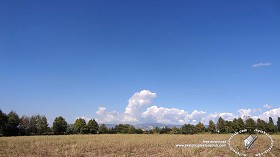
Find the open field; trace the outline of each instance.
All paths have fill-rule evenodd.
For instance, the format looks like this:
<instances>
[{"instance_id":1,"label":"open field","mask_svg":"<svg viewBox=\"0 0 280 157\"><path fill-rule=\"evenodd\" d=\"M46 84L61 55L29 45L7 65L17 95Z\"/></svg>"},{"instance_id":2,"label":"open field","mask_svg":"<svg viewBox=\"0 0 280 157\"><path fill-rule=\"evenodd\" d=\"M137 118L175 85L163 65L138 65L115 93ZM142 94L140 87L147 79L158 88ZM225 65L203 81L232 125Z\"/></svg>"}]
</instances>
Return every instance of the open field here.
<instances>
[{"instance_id":1,"label":"open field","mask_svg":"<svg viewBox=\"0 0 280 157\"><path fill-rule=\"evenodd\" d=\"M217 148L207 148L203 147L197 148L175 147L179 144L201 144L205 141L218 140L224 141L229 139L230 135L229 134L221 135L202 134L196 135L161 135L143 134L139 135L135 134L113 134L109 135L72 135L50 136L36 136L14 137L0 137L0 156L205 156L209 157L216 156L236 156L236 154L231 151L228 146ZM246 153L251 156L261 150L265 150L270 144L268 140L263 135L258 138L251 150ZM274 145L271 151L264 155L273 157L280 155L280 135L273 135ZM241 147L243 144L243 140L248 135L241 135L231 140L231 144L236 150L243 151Z\"/></svg>"}]
</instances>

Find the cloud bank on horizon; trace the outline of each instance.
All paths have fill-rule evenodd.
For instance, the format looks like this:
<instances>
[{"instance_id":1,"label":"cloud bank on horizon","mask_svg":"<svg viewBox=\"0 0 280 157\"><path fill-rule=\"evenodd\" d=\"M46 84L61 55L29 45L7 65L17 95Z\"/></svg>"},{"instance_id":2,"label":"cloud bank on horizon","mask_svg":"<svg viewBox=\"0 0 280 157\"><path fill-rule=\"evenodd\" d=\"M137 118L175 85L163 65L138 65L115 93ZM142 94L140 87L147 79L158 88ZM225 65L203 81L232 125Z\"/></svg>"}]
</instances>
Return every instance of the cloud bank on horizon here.
<instances>
[{"instance_id":1,"label":"cloud bank on horizon","mask_svg":"<svg viewBox=\"0 0 280 157\"><path fill-rule=\"evenodd\" d=\"M241 117L241 118L250 116L254 119L260 118L267 121L270 116L275 120L280 114L280 108L270 109L272 106L267 104L262 107L270 110L263 112L261 108L255 109L241 109L237 111L237 114L228 112L212 113L208 113L205 111L201 111L195 110L190 113L182 109L175 108L171 108L159 107L152 104L153 99L156 98L156 94L148 90L143 90L135 93L128 101L128 104L123 113L119 113L115 111L107 111L105 107L99 107L98 111L96 112L97 116L97 123L110 123L114 124L121 123L128 123L132 124L141 123L152 123L175 124L183 124L188 123L195 124L199 122L206 124L208 124L209 120L212 120L216 122L220 116L226 120L232 120L235 118Z\"/></svg>"}]
</instances>

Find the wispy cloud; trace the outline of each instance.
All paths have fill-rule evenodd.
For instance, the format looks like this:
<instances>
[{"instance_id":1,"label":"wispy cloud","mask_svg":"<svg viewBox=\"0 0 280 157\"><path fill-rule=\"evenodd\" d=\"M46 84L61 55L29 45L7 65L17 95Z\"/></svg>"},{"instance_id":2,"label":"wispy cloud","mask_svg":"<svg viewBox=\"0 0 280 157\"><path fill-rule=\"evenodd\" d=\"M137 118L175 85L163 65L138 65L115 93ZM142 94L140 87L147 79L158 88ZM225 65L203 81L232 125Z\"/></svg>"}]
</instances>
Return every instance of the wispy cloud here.
<instances>
[{"instance_id":1,"label":"wispy cloud","mask_svg":"<svg viewBox=\"0 0 280 157\"><path fill-rule=\"evenodd\" d=\"M272 105L266 104L264 105L263 106L263 107L268 109L272 108Z\"/></svg>"},{"instance_id":2,"label":"wispy cloud","mask_svg":"<svg viewBox=\"0 0 280 157\"><path fill-rule=\"evenodd\" d=\"M253 64L252 67L255 68L261 67L270 66L273 64L271 63L256 63L258 64Z\"/></svg>"}]
</instances>

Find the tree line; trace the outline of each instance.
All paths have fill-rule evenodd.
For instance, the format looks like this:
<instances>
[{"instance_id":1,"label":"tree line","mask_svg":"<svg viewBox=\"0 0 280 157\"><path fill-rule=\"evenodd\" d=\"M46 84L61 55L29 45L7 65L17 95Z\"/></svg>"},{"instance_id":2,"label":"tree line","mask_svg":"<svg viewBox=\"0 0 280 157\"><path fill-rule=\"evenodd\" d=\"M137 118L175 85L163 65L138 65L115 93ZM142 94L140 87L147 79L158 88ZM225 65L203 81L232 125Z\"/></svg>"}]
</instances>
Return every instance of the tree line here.
<instances>
[{"instance_id":1,"label":"tree line","mask_svg":"<svg viewBox=\"0 0 280 157\"><path fill-rule=\"evenodd\" d=\"M261 119L255 120L249 117L243 119L241 118L236 118L231 121L224 120L221 116L218 120L216 124L211 120L209 122L207 126L200 122L195 125L191 124L185 124L180 127L174 127L170 128L166 126L164 127L156 127L152 129L144 129L136 128L132 125L128 124L119 124L114 127L109 128L104 124L99 125L94 119L90 119L87 123L83 118L77 118L74 124L68 124L62 116L56 117L53 123L52 127L49 127L46 116L42 115L23 116L19 117L17 113L14 110L7 114L2 112L0 108L0 136L9 136L32 135L50 135L73 134L190 134L207 133L205 132L214 133L233 133L240 130L246 129L251 133L255 129L263 130L269 133L280 133L280 118L279 116L276 126L274 123L272 118L270 116L268 122Z\"/></svg>"}]
</instances>

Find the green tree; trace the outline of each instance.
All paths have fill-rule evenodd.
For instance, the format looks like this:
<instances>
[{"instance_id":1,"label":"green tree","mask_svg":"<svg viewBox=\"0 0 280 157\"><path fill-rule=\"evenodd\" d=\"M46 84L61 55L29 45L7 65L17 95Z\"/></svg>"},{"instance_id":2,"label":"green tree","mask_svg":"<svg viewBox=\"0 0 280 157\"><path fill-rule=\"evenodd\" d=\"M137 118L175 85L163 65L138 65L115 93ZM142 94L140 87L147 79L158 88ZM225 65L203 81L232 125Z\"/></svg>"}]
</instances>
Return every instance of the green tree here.
<instances>
[{"instance_id":1,"label":"green tree","mask_svg":"<svg viewBox=\"0 0 280 157\"><path fill-rule=\"evenodd\" d=\"M274 133L275 132L275 128L273 120L270 116L269 118L269 122L267 124L267 131L271 133Z\"/></svg>"},{"instance_id":2,"label":"green tree","mask_svg":"<svg viewBox=\"0 0 280 157\"><path fill-rule=\"evenodd\" d=\"M37 115L36 118L37 118L36 122L36 126L39 134L42 134L47 132L48 125L47 120L47 118L43 115L44 116Z\"/></svg>"},{"instance_id":3,"label":"green tree","mask_svg":"<svg viewBox=\"0 0 280 157\"><path fill-rule=\"evenodd\" d=\"M99 129L99 126L97 122L93 119L89 120L88 123L89 133L93 134L97 134Z\"/></svg>"},{"instance_id":4,"label":"green tree","mask_svg":"<svg viewBox=\"0 0 280 157\"><path fill-rule=\"evenodd\" d=\"M8 118L6 114L2 112L1 108L0 110L0 136L2 136L6 135L7 131L6 133L6 125L8 121Z\"/></svg>"},{"instance_id":5,"label":"green tree","mask_svg":"<svg viewBox=\"0 0 280 157\"><path fill-rule=\"evenodd\" d=\"M194 126L195 125L189 124L184 124L181 129L183 134L194 134L195 133Z\"/></svg>"},{"instance_id":6,"label":"green tree","mask_svg":"<svg viewBox=\"0 0 280 157\"><path fill-rule=\"evenodd\" d=\"M76 134L75 127L74 129L74 124L70 124L66 126L68 127L67 128L66 133L69 134Z\"/></svg>"},{"instance_id":7,"label":"green tree","mask_svg":"<svg viewBox=\"0 0 280 157\"><path fill-rule=\"evenodd\" d=\"M12 135L10 136L18 135L19 131L19 128L18 128L20 121L19 117L16 112L12 111L7 115L8 120L7 123L7 135Z\"/></svg>"},{"instance_id":8,"label":"green tree","mask_svg":"<svg viewBox=\"0 0 280 157\"><path fill-rule=\"evenodd\" d=\"M247 129L249 133L252 133L256 127L256 123L252 118L248 118L245 122L245 128Z\"/></svg>"},{"instance_id":9,"label":"green tree","mask_svg":"<svg viewBox=\"0 0 280 157\"><path fill-rule=\"evenodd\" d=\"M136 132L136 128L132 125L130 125L128 129L128 133L131 134L137 133Z\"/></svg>"},{"instance_id":10,"label":"green tree","mask_svg":"<svg viewBox=\"0 0 280 157\"><path fill-rule=\"evenodd\" d=\"M239 130L237 131L245 129L245 124L242 118L241 117L237 119L238 127L237 129Z\"/></svg>"},{"instance_id":11,"label":"green tree","mask_svg":"<svg viewBox=\"0 0 280 157\"><path fill-rule=\"evenodd\" d=\"M30 133L30 118L29 117L24 115L24 117L23 115L20 119L20 122L19 127L21 136L22 135L29 135Z\"/></svg>"},{"instance_id":12,"label":"green tree","mask_svg":"<svg viewBox=\"0 0 280 157\"><path fill-rule=\"evenodd\" d=\"M208 128L208 132L209 130L212 134L216 132L216 128L215 124L211 119L209 122Z\"/></svg>"},{"instance_id":13,"label":"green tree","mask_svg":"<svg viewBox=\"0 0 280 157\"><path fill-rule=\"evenodd\" d=\"M225 128L227 133L232 133L233 131L233 122L231 121L225 121L226 127Z\"/></svg>"},{"instance_id":14,"label":"green tree","mask_svg":"<svg viewBox=\"0 0 280 157\"><path fill-rule=\"evenodd\" d=\"M118 124L120 125L116 125L115 128L117 133L125 133L123 134L130 133L135 133L135 127L133 125L127 124Z\"/></svg>"},{"instance_id":15,"label":"green tree","mask_svg":"<svg viewBox=\"0 0 280 157\"><path fill-rule=\"evenodd\" d=\"M197 133L201 133L205 132L205 127L203 123L199 122L200 123L196 124L194 128L196 134Z\"/></svg>"},{"instance_id":16,"label":"green tree","mask_svg":"<svg viewBox=\"0 0 280 157\"><path fill-rule=\"evenodd\" d=\"M67 130L67 123L63 117L61 116L57 117L56 117L53 123L53 130L54 134L65 134Z\"/></svg>"},{"instance_id":17,"label":"green tree","mask_svg":"<svg viewBox=\"0 0 280 157\"><path fill-rule=\"evenodd\" d=\"M38 134L37 122L37 118L36 115L32 115L30 118L29 125L30 133L34 135Z\"/></svg>"},{"instance_id":18,"label":"green tree","mask_svg":"<svg viewBox=\"0 0 280 157\"><path fill-rule=\"evenodd\" d=\"M280 116L279 118L278 116L277 127L278 132L280 132Z\"/></svg>"},{"instance_id":19,"label":"green tree","mask_svg":"<svg viewBox=\"0 0 280 157\"><path fill-rule=\"evenodd\" d=\"M217 128L220 134L221 133L225 133L226 131L226 127L225 120L221 117L219 117L217 124Z\"/></svg>"},{"instance_id":20,"label":"green tree","mask_svg":"<svg viewBox=\"0 0 280 157\"><path fill-rule=\"evenodd\" d=\"M86 121L84 119L80 118L76 119L76 120L74 124L74 127L77 133L85 133L85 130L87 126L86 125Z\"/></svg>"},{"instance_id":21,"label":"green tree","mask_svg":"<svg viewBox=\"0 0 280 157\"><path fill-rule=\"evenodd\" d=\"M257 129L265 131L266 129L267 123L263 120L259 118L257 120L256 127Z\"/></svg>"},{"instance_id":22,"label":"green tree","mask_svg":"<svg viewBox=\"0 0 280 157\"><path fill-rule=\"evenodd\" d=\"M141 129L139 128L135 130L135 133L138 134L143 134L145 132Z\"/></svg>"},{"instance_id":23,"label":"green tree","mask_svg":"<svg viewBox=\"0 0 280 157\"><path fill-rule=\"evenodd\" d=\"M105 134L109 133L107 126L105 124L101 124L99 128L99 133L101 134Z\"/></svg>"}]
</instances>

